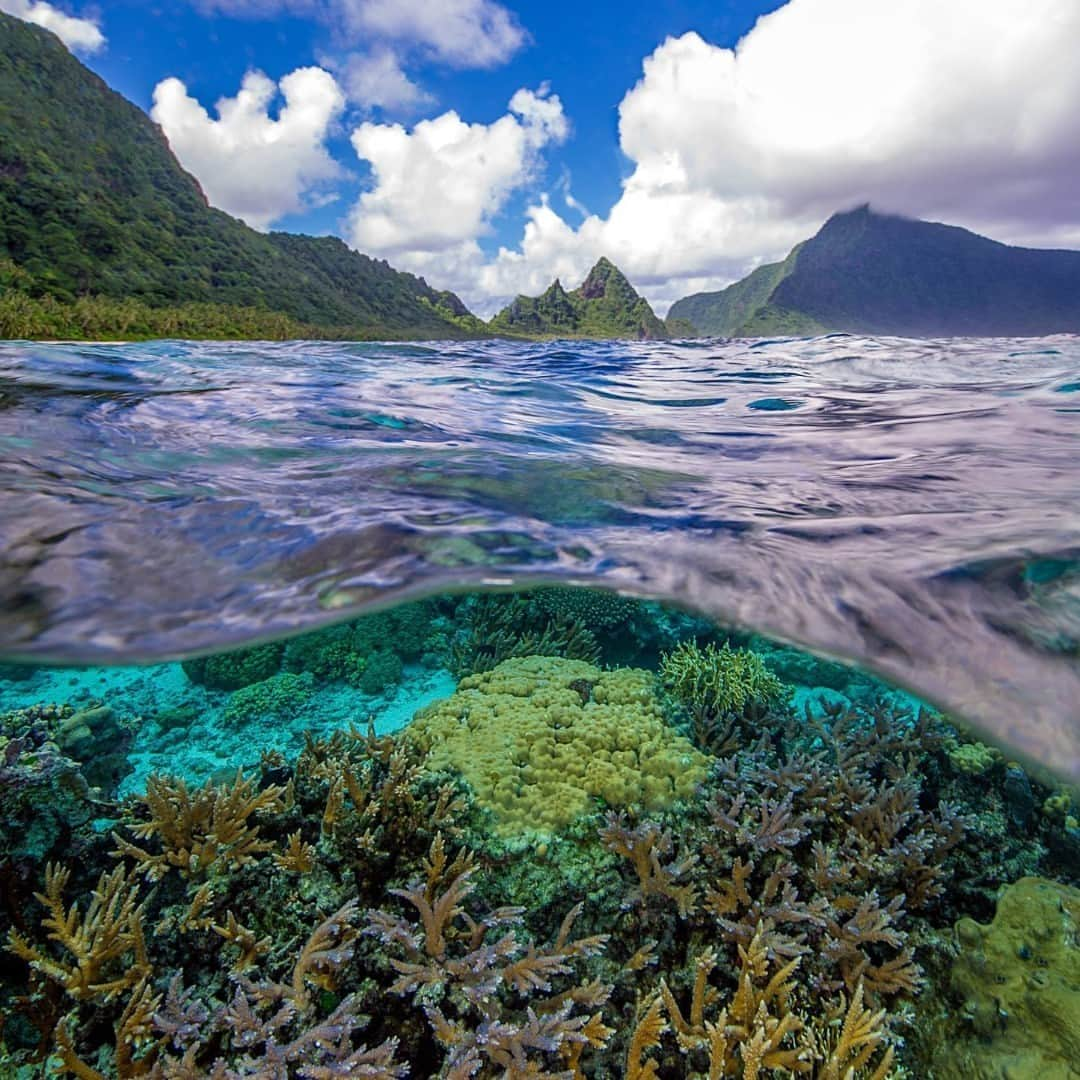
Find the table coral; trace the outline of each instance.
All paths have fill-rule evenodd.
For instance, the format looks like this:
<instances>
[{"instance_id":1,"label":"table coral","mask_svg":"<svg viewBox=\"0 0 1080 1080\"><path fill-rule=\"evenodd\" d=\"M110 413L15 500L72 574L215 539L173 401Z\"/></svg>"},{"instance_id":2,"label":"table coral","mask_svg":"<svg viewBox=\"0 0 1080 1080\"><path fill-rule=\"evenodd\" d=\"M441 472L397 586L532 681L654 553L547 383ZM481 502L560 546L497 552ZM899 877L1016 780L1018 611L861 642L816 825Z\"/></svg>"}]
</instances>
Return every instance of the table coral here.
<instances>
[{"instance_id":1,"label":"table coral","mask_svg":"<svg viewBox=\"0 0 1080 1080\"><path fill-rule=\"evenodd\" d=\"M491 671L463 678L455 694L420 711L410 727L409 736L427 755L428 768L458 770L470 785L479 803L493 812L496 829L504 835L556 831L596 807L598 800L611 807L643 806L654 809L690 795L706 773L708 760L665 721L651 673L637 669L601 670L583 661L534 656L504 661Z\"/></svg>"},{"instance_id":2,"label":"table coral","mask_svg":"<svg viewBox=\"0 0 1080 1080\"><path fill-rule=\"evenodd\" d=\"M943 1079L988 1080L1000 1077L1039 1077L1043 1080L1074 1080L1080 1076L1080 1001L1080 890L1037 877L1026 877L1002 890L993 922L987 926L965 917L956 924L957 956L951 974L951 989L961 1003L959 1014L969 1033L950 1040L934 1063L936 1075Z\"/></svg>"}]
</instances>

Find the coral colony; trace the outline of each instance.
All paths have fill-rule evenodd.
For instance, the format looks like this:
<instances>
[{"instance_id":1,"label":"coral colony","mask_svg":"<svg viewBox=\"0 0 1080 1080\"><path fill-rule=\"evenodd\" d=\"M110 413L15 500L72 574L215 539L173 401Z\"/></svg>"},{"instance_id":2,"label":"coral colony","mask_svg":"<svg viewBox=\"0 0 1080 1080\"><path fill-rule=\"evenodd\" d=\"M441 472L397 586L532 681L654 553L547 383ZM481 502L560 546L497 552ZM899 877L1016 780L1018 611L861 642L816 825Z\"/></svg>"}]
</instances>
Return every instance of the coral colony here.
<instances>
[{"instance_id":1,"label":"coral colony","mask_svg":"<svg viewBox=\"0 0 1080 1080\"><path fill-rule=\"evenodd\" d=\"M928 708L858 672L652 604L587 590L545 588L528 593L434 598L287 641L185 662L181 690L163 688L156 710L133 716L118 699L28 704L0 715L0 922L7 947L0 965L0 1076L101 1078L566 1077L805 1077L835 1080L1076 1076L1080 1026L1080 835L1069 792L1032 775ZM151 772L135 795L119 796L137 753L178 746L175 731L239 733L249 746L248 767L204 776ZM438 671L454 685L394 732L377 727L383 704ZM357 705L352 724L329 723L320 711L345 694ZM267 726L288 730L295 752L257 744ZM40 674L5 668L0 688L31 688Z\"/></svg>"}]
</instances>

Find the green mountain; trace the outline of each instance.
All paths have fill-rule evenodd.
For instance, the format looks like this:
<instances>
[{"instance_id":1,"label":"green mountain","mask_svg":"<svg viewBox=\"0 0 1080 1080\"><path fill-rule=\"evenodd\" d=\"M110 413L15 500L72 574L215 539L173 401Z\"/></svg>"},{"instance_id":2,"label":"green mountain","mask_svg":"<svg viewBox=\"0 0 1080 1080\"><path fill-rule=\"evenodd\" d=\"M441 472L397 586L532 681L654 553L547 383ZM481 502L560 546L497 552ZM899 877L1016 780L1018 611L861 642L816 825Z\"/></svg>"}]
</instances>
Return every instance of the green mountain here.
<instances>
[{"instance_id":1,"label":"green mountain","mask_svg":"<svg viewBox=\"0 0 1080 1080\"><path fill-rule=\"evenodd\" d=\"M719 292L694 294L674 304L668 318L688 321L703 336L763 336L841 331L921 337L940 336L1021 336L1080 331L1080 252L1013 248L957 227L879 214L867 206L832 216L814 237L797 246L783 262L762 266L741 281Z\"/></svg>"},{"instance_id":2,"label":"green mountain","mask_svg":"<svg viewBox=\"0 0 1080 1080\"><path fill-rule=\"evenodd\" d=\"M655 315L647 301L636 292L618 268L606 258L600 258L578 289L567 293L557 278L543 294L534 298L520 296L495 316L487 326L492 332L514 336L550 338L629 339L648 340L665 339L670 336L665 324Z\"/></svg>"},{"instance_id":3,"label":"green mountain","mask_svg":"<svg viewBox=\"0 0 1080 1080\"><path fill-rule=\"evenodd\" d=\"M311 336L354 337L456 337L481 335L484 329L455 295L431 289L423 280L350 250L341 240L278 233L262 234L209 205L197 181L180 167L158 126L74 58L52 33L0 13L0 333L12 319L63 326L65 320L103 318L106 324L127 320L184 327L200 320L215 328L234 321L240 329L273 326Z\"/></svg>"}]
</instances>

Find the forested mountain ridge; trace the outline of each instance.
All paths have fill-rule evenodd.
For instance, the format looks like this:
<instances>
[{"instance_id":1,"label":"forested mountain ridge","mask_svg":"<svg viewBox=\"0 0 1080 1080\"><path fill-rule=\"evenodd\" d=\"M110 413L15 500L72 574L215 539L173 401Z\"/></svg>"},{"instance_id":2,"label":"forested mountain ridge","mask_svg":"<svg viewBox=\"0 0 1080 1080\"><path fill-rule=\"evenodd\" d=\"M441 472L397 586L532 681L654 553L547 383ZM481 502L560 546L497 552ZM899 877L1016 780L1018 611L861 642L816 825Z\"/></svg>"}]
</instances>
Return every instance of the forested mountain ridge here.
<instances>
[{"instance_id":1,"label":"forested mountain ridge","mask_svg":"<svg viewBox=\"0 0 1080 1080\"><path fill-rule=\"evenodd\" d=\"M918 337L947 336L1025 336L1080 331L1080 251L1014 248L958 227L881 214L865 206L832 216L814 237L796 246L783 262L760 267L744 279L719 292L694 294L675 303L667 317L688 322L703 336L760 336L838 331Z\"/></svg>"},{"instance_id":2,"label":"forested mountain ridge","mask_svg":"<svg viewBox=\"0 0 1080 1080\"><path fill-rule=\"evenodd\" d=\"M354 252L338 239L278 233L262 234L209 205L197 181L180 167L159 127L80 63L52 33L0 12L0 286L7 311L52 312L58 320L78 299L86 311L95 306L85 298L101 299L101 311L119 311L125 305L138 318L163 322L162 312L214 304L222 318L287 327L310 336L357 337L454 337L483 335L483 328L455 295L434 290L420 278L393 270L388 264Z\"/></svg>"},{"instance_id":3,"label":"forested mountain ridge","mask_svg":"<svg viewBox=\"0 0 1080 1080\"><path fill-rule=\"evenodd\" d=\"M606 258L600 258L579 288L568 293L557 278L540 297L519 296L487 324L492 332L520 336L547 338L632 339L643 340L665 339L670 336L664 322L657 317L648 302L636 292L618 268Z\"/></svg>"}]
</instances>

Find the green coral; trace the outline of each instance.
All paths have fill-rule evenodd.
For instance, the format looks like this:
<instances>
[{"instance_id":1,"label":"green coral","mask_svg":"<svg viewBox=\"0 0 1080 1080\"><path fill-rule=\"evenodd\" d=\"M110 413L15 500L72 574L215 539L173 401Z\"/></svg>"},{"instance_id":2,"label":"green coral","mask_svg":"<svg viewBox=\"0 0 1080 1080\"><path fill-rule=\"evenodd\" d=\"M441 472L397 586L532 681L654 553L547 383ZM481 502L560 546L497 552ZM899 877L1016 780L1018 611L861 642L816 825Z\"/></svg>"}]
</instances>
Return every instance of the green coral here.
<instances>
[{"instance_id":1,"label":"green coral","mask_svg":"<svg viewBox=\"0 0 1080 1080\"><path fill-rule=\"evenodd\" d=\"M661 657L661 678L666 688L687 707L698 714L717 716L740 715L765 709L784 700L788 692L784 684L767 668L759 655L749 650L732 649L726 643L719 649L710 641L703 650L694 642L683 642Z\"/></svg>"},{"instance_id":2,"label":"green coral","mask_svg":"<svg viewBox=\"0 0 1080 1080\"><path fill-rule=\"evenodd\" d=\"M280 672L262 681L240 689L233 693L225 710L224 719L231 723L245 723L262 718L289 719L309 702L314 692L314 677L309 673Z\"/></svg>"},{"instance_id":3,"label":"green coral","mask_svg":"<svg viewBox=\"0 0 1080 1080\"><path fill-rule=\"evenodd\" d=\"M1076 1080L1080 1058L1080 950L1076 945L1080 931L1080 890L1042 878L1024 877L1002 891L993 922L987 926L965 917L956 924L957 956L951 974L951 989L957 1001L960 1030L951 1039L943 1040L933 1066L938 1080L997 1080L1002 1077L1048 1080Z\"/></svg>"},{"instance_id":4,"label":"green coral","mask_svg":"<svg viewBox=\"0 0 1080 1080\"><path fill-rule=\"evenodd\" d=\"M306 672L319 682L345 681L351 685L357 685L366 667L366 659L357 649L351 631L351 624L332 627L303 635L289 641L285 646L283 666L288 672Z\"/></svg>"},{"instance_id":5,"label":"green coral","mask_svg":"<svg viewBox=\"0 0 1080 1080\"><path fill-rule=\"evenodd\" d=\"M628 621L634 615L639 602L607 590L558 586L550 586L535 590L534 596L537 603L545 612L554 617L582 623L591 630L605 629Z\"/></svg>"},{"instance_id":6,"label":"green coral","mask_svg":"<svg viewBox=\"0 0 1080 1080\"><path fill-rule=\"evenodd\" d=\"M567 619L564 615L550 615L528 594L488 594L469 598L459 606L457 614L460 629L450 649L448 666L456 677L490 670L506 659L528 656L558 656L595 663L600 660L600 650L595 634L580 621Z\"/></svg>"},{"instance_id":7,"label":"green coral","mask_svg":"<svg viewBox=\"0 0 1080 1080\"><path fill-rule=\"evenodd\" d=\"M342 681L368 694L376 694L401 681L404 663L416 661L436 646L440 639L440 630L433 621L434 608L425 601L359 617L349 622L300 636L289 641L284 650L283 665L288 672L309 672L319 683Z\"/></svg>"},{"instance_id":8,"label":"green coral","mask_svg":"<svg viewBox=\"0 0 1080 1080\"><path fill-rule=\"evenodd\" d=\"M182 667L191 681L218 690L236 690L267 679L279 671L284 646L279 643L271 643L183 661Z\"/></svg>"},{"instance_id":9,"label":"green coral","mask_svg":"<svg viewBox=\"0 0 1080 1080\"><path fill-rule=\"evenodd\" d=\"M387 650L371 653L357 687L365 694L374 695L381 694L400 683L403 673L403 664L401 658L394 652Z\"/></svg>"}]
</instances>

